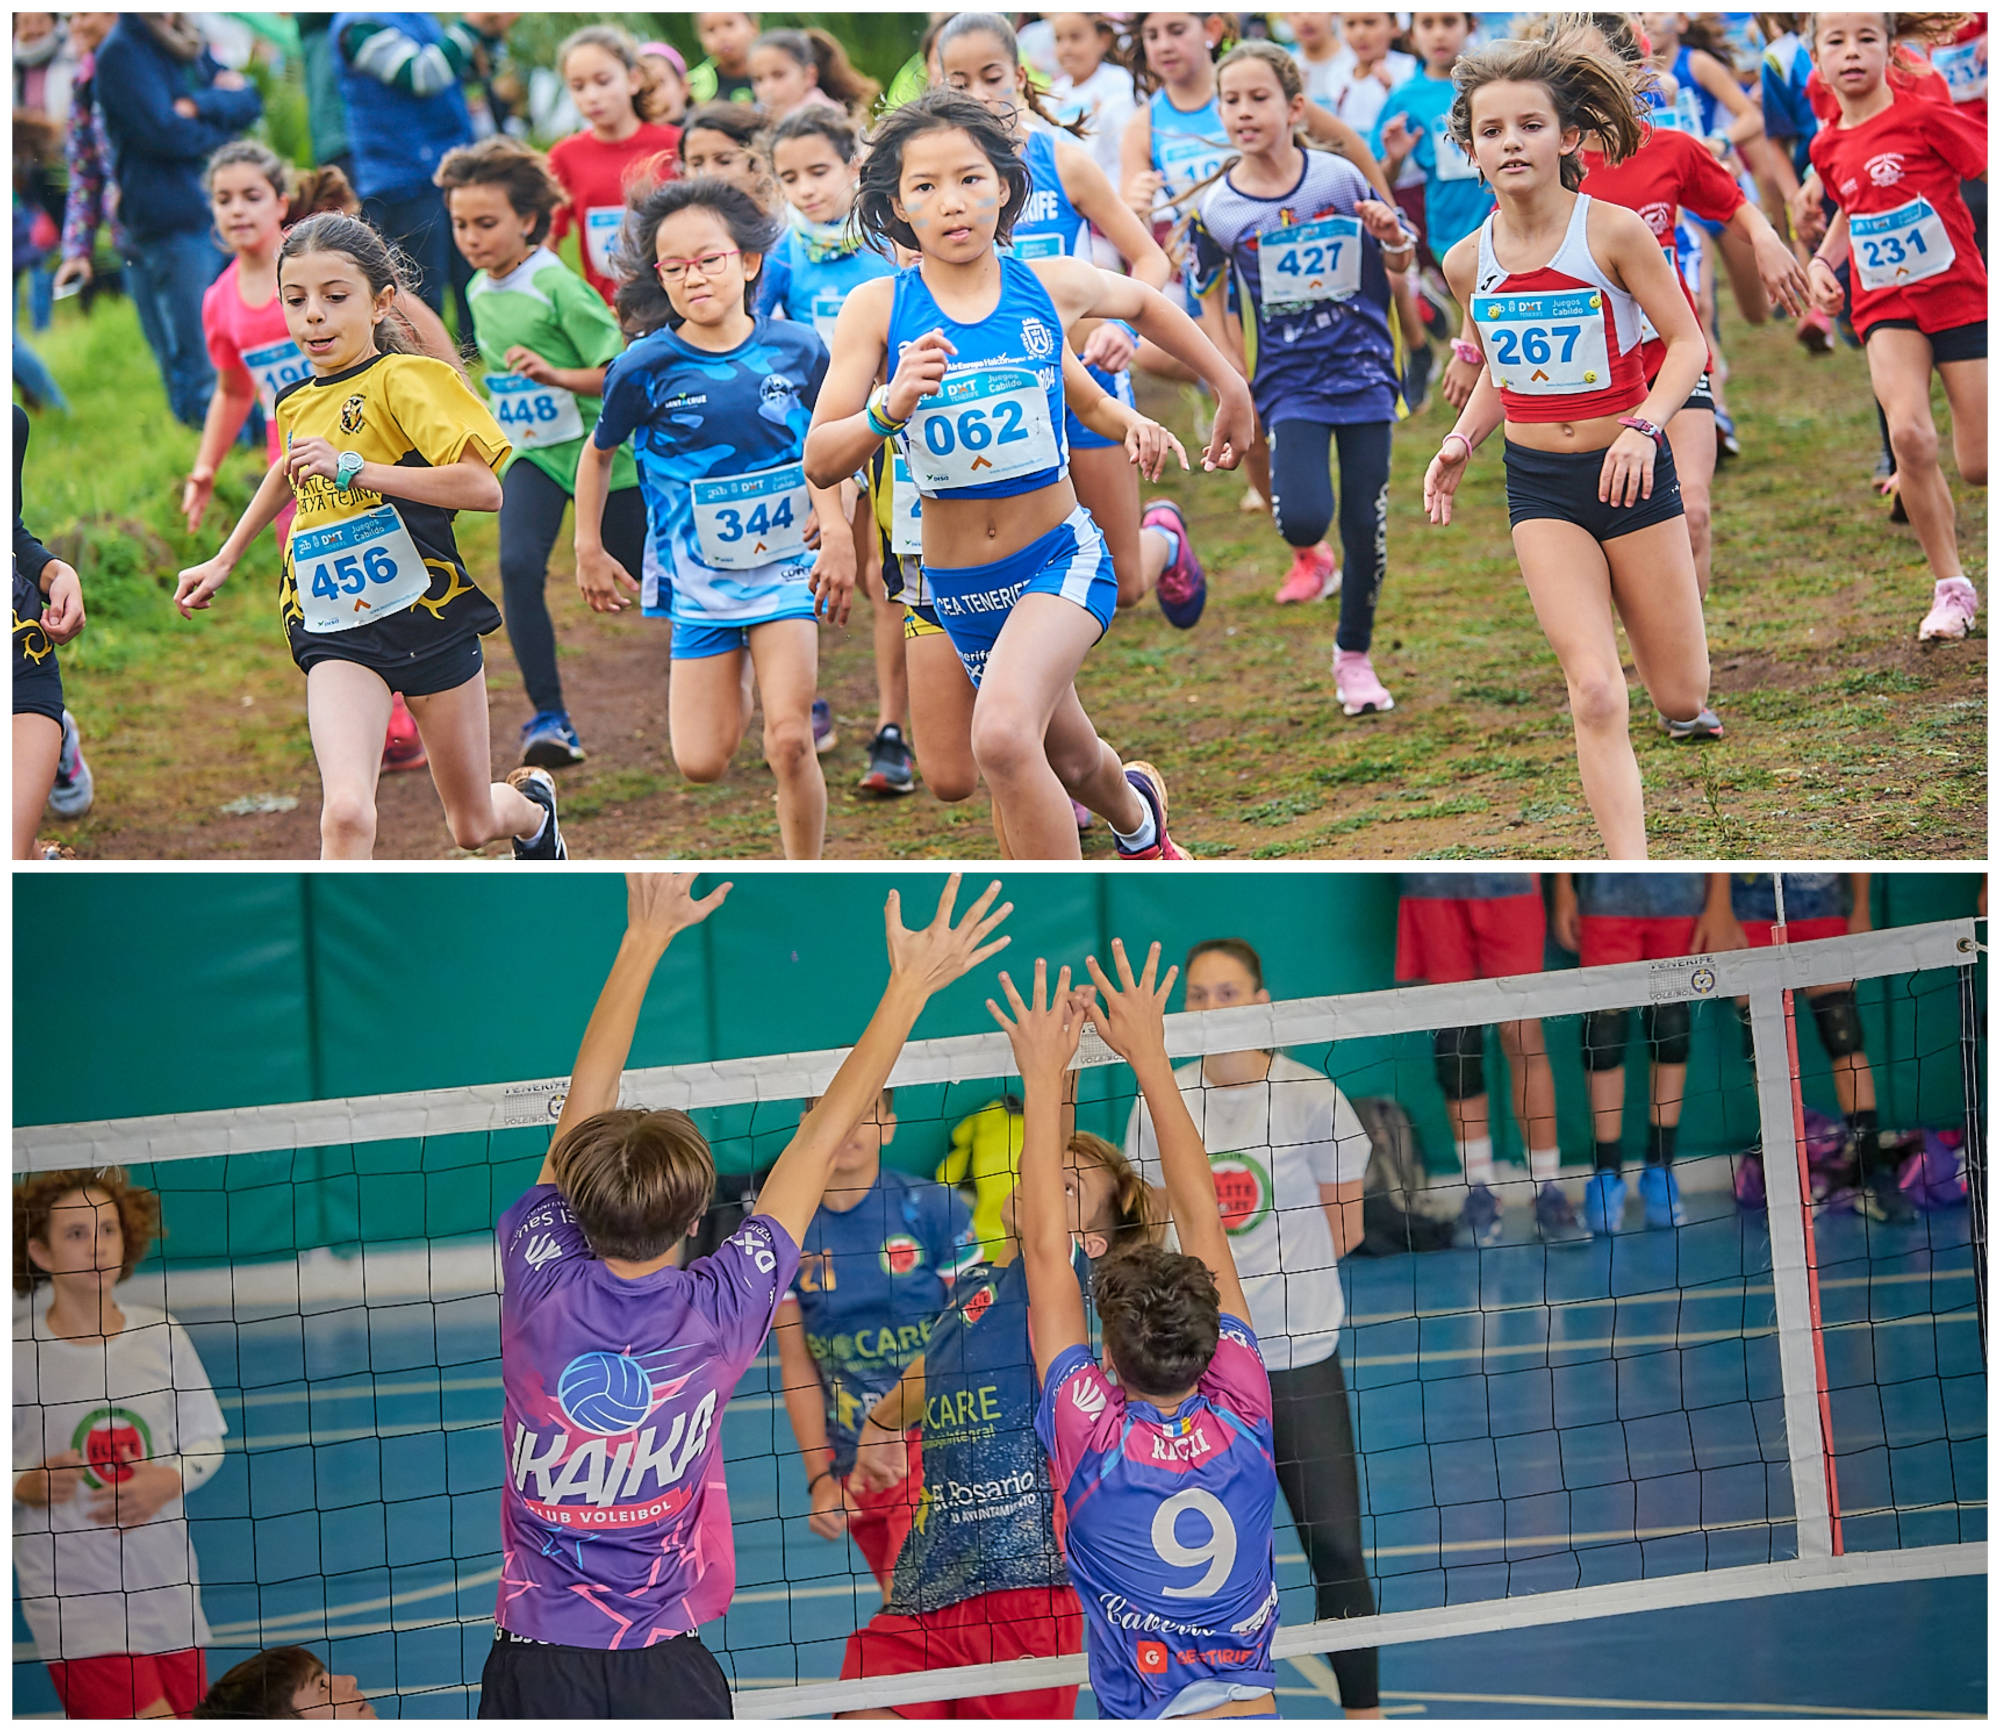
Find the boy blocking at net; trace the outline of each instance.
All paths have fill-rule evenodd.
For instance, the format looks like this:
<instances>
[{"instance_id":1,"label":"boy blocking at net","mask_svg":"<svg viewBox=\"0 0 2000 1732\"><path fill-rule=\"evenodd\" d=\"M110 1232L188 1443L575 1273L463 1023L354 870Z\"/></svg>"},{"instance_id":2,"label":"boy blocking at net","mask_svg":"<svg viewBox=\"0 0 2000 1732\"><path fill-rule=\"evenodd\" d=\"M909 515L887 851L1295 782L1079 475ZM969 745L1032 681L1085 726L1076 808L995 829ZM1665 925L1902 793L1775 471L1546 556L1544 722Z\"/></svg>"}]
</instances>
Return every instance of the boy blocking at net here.
<instances>
[{"instance_id":1,"label":"boy blocking at net","mask_svg":"<svg viewBox=\"0 0 2000 1732\"><path fill-rule=\"evenodd\" d=\"M628 880L628 927L584 1035L555 1135L538 1180L501 1218L496 1229L504 1280L501 1320L503 1423L502 1559L493 1644L482 1673L481 1718L616 1718L730 1716L729 1683L696 1632L727 1609L735 1584L734 1552L717 1417L767 1336L839 1149L871 1106L928 998L1008 943L988 938L1010 913L995 881L954 926L958 877L949 879L930 926L907 931L894 890L884 910L891 976L870 1023L765 1180L756 1211L717 1252L680 1269L676 1249L710 1204L715 1174L708 1143L685 1113L619 1108L620 1081L650 978L674 937L719 908L731 886L694 900L690 875L633 874Z\"/></svg>"},{"instance_id":2,"label":"boy blocking at net","mask_svg":"<svg viewBox=\"0 0 2000 1732\"><path fill-rule=\"evenodd\" d=\"M1072 991L1065 967L1049 997L1046 964L1038 960L1027 1004L1004 971L1000 978L1011 1016L987 1004L1009 1036L1024 1083L1025 1125L1018 1212L1037 1374L1043 1383L1035 1421L1067 1519L1065 1548L1085 1617L1091 1685L1102 1716L1123 1719L1276 1715L1271 1640L1279 1618L1271 1526L1277 1491L1271 1390L1216 1202L1210 1164L1165 1052L1164 1011L1178 968L1156 986L1161 948L1155 942L1136 981L1121 940L1113 942L1117 987L1087 958L1095 990ZM1187 1255L1142 1245L1103 1263L1094 1285L1105 1340L1102 1364L1091 1352L1083 1296L1076 1285L1058 1156L1064 1079L1087 1020L1132 1068L1157 1128L1169 1205Z\"/></svg>"}]
</instances>

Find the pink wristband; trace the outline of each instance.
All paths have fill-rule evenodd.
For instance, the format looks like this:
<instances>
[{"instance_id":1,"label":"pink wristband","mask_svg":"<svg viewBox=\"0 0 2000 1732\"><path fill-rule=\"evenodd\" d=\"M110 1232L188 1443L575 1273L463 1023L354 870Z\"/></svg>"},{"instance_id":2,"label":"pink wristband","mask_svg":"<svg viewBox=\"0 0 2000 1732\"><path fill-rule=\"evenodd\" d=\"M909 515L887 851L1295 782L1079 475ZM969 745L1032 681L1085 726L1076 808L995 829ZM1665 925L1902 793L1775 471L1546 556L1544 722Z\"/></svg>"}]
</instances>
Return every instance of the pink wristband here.
<instances>
[{"instance_id":1,"label":"pink wristband","mask_svg":"<svg viewBox=\"0 0 2000 1732\"><path fill-rule=\"evenodd\" d=\"M1475 450L1472 443L1465 435L1454 429L1446 433L1441 444L1440 455L1442 455L1442 442L1457 439L1465 448L1467 461Z\"/></svg>"},{"instance_id":2,"label":"pink wristband","mask_svg":"<svg viewBox=\"0 0 2000 1732\"><path fill-rule=\"evenodd\" d=\"M1469 365L1479 366L1484 358L1478 346L1463 338L1453 338L1451 344L1453 355L1459 361Z\"/></svg>"}]
</instances>

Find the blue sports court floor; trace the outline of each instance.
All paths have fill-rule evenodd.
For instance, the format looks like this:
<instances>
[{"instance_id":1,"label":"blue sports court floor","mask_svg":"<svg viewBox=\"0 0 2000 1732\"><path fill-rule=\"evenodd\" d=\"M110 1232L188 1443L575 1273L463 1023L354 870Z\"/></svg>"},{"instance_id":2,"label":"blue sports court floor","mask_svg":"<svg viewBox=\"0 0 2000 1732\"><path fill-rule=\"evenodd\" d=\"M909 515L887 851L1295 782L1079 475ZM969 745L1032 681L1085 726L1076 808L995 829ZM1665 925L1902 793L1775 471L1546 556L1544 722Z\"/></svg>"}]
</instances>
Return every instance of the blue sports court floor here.
<instances>
[{"instance_id":1,"label":"blue sports court floor","mask_svg":"<svg viewBox=\"0 0 2000 1732\"><path fill-rule=\"evenodd\" d=\"M1725 1195L1690 1192L1690 1225L1548 1253L1536 1242L1345 1264L1351 1316L1342 1347L1363 1450L1365 1524L1385 1612L1783 1558L1792 1550L1768 1244L1761 1218L1740 1216ZM497 1575L498 1389L496 1301L485 1297L245 1324L190 1322L231 1425L232 1459L192 1504L213 1645L210 1676L267 1643L330 1636L333 1669L356 1674L383 1716L458 1717L474 1712ZM1985 1582L1981 1579L1850 1589L1548 1626L1392 1648L1382 1654L1383 1701L1391 1715L1526 1716L1829 1714L1983 1717L1987 1709ZM1818 1226L1825 1336L1848 1550L1985 1539L1986 1397L1964 1214L1959 1210L1895 1231L1842 1214ZM743 1686L836 1677L844 1635L880 1603L858 1555L806 1531L800 1476L768 1357L745 1378L724 1424L740 1586L725 1625L705 1633ZM1279 1707L1288 1718L1338 1713L1324 1661L1283 1663ZM1281 1507L1276 1540L1286 1622L1311 1620L1304 1562ZM57 1703L41 1666L16 1660L15 1713L52 1714ZM16 1655L30 1653L17 1610Z\"/></svg>"}]
</instances>

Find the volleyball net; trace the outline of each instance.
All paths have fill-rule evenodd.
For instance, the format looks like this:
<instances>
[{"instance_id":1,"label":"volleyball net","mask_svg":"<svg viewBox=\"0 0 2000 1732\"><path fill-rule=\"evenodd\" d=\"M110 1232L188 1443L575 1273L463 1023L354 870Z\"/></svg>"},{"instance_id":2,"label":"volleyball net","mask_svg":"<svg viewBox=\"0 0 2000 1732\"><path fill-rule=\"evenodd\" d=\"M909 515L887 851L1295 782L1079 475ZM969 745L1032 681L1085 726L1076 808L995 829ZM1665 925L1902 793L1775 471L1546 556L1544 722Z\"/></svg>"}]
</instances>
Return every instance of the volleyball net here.
<instances>
[{"instance_id":1,"label":"volleyball net","mask_svg":"<svg viewBox=\"0 0 2000 1732\"><path fill-rule=\"evenodd\" d=\"M1335 1082L1367 1141L1313 1149L1315 1183L1360 1184L1366 1233L1339 1262L1345 1314L1337 1337L1358 1455L1361 1541L1376 1615L1319 1621L1307 1553L1281 1499L1275 1537L1284 1658L1816 1589L1985 1573L1985 966L1974 922L1950 921L1703 957L1254 1005L1168 1018L1177 1065L1266 1050ZM565 1087L550 1080L16 1130L15 1173L121 1166L161 1196L169 1237L124 1291L169 1310L193 1341L228 1422L226 1465L187 1504L212 1642L210 1676L264 1646L301 1642L404 1715L461 1715L475 1707L499 1573L500 1377L494 1220L535 1178ZM851 1542L817 1537L775 1351L768 1344L728 1406L722 1428L738 1573L730 1612L702 1633L732 1678L739 1714L777 1718L1083 1683L1076 1654L839 1682L848 1636L883 1608L882 1592ZM1012 1059L999 1033L912 1041L896 1066L892 1165L965 1183L982 1221L1008 1186ZM730 1232L839 1050L628 1072L626 1102L690 1110L710 1137L721 1181L693 1251ZM1288 1328L1325 1322L1325 1270L1286 1264L1313 1236L1284 1226L1302 1206L1275 1173L1304 1135L1269 1110L1262 1142L1209 1147L1226 1226L1246 1246L1275 1218ZM1544 1235L1522 1146L1560 1139L1564 1196L1577 1205L1615 1101L1631 1192L1617 1233ZM1456 1148L1474 1055L1498 1157L1499 1229L1468 1232ZM1079 1062L1077 1125L1120 1145L1135 1137L1132 1073L1089 1036ZM1860 1072L1882 1127L1869 1164L1889 1172L1912 1218L1878 1219L1843 1120ZM1647 1227L1649 1124L1671 1118L1682 1224ZM1829 1059L1814 999L1852 982L1859 1053ZM1236 1126L1205 1073L1187 1089L1198 1123ZM17 1705L37 1686L17 1595ZM940 1522L950 1501L932 1487L924 1514ZM1606 1047L1623 1027L1616 1080Z\"/></svg>"}]
</instances>

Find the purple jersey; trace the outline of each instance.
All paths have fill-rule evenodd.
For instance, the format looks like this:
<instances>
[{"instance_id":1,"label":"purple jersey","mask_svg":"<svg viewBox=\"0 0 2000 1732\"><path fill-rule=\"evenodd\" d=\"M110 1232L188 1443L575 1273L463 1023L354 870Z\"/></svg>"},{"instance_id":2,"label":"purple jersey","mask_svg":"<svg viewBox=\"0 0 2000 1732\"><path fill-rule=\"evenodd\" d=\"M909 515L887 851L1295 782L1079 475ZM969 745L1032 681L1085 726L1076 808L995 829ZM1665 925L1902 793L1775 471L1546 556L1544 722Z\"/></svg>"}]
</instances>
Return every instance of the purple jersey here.
<instances>
[{"instance_id":1,"label":"purple jersey","mask_svg":"<svg viewBox=\"0 0 2000 1732\"><path fill-rule=\"evenodd\" d=\"M1217 1351L1193 1394L1169 1414L1120 1390L1081 1344L1067 1349L1051 1365L1035 1421L1065 1513L1068 1566L1087 1620L1090 1681L1103 1719L1178 1717L1275 1689L1271 1642L1279 1618L1272 1539L1276 1481L1270 1382L1250 1325L1224 1314Z\"/></svg>"},{"instance_id":2,"label":"purple jersey","mask_svg":"<svg viewBox=\"0 0 2000 1732\"><path fill-rule=\"evenodd\" d=\"M501 1329L506 1467L501 1506L503 1563L495 1620L505 1631L534 1640L588 1648L640 1647L694 1630L726 1609L734 1588L734 1557L721 1457L721 1410L769 1332L777 1304L796 1268L797 1248L775 1220L754 1215L715 1253L683 1269L666 1267L638 1280L619 1279L596 1258L557 1187L538 1184L502 1215L497 1230L504 1282Z\"/></svg>"}]
</instances>

